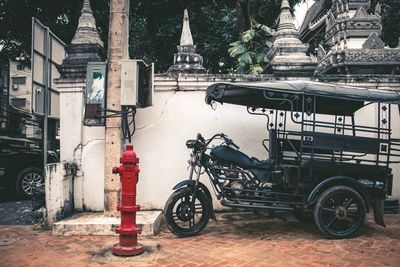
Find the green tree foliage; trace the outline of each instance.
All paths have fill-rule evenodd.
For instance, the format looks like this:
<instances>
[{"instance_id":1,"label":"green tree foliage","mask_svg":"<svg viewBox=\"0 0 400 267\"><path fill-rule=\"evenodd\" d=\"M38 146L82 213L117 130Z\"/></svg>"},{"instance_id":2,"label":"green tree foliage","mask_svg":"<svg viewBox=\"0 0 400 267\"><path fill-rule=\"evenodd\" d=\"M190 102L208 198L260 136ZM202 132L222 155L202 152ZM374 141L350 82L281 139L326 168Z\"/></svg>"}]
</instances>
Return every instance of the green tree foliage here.
<instances>
[{"instance_id":1,"label":"green tree foliage","mask_svg":"<svg viewBox=\"0 0 400 267\"><path fill-rule=\"evenodd\" d=\"M382 34L382 38L385 43L391 47L395 47L399 44L400 32L400 0L371 0L371 7L374 8L378 2L381 4L381 14L383 26Z\"/></svg>"},{"instance_id":2,"label":"green tree foliage","mask_svg":"<svg viewBox=\"0 0 400 267\"><path fill-rule=\"evenodd\" d=\"M192 0L131 0L130 19L130 53L132 58L142 58L149 62L155 62L157 72L165 72L172 63L173 55L179 42L182 25L183 10L188 7L192 33L198 52L204 57L204 66L212 72L216 72L220 70L219 62L223 61L225 70L237 64L237 59L230 57L228 52L229 44L236 40L242 41L242 33L251 29L256 30L250 42L246 43L252 62L256 63L261 57L257 56L262 49L260 45L265 44L266 36L255 25L262 24L273 28L280 9L281 0L210 0L206 1ZM66 43L70 44L76 29L83 0L0 0L0 46L4 47L0 50L0 58L23 58L28 65L31 49L31 18L36 17ZM384 41L392 47L397 45L400 34L400 0L379 0L382 5L383 35ZM109 16L109 0L91 0L91 4L102 41L107 47ZM302 0L289 0L292 7ZM249 58L247 53L241 60L247 62Z\"/></svg>"},{"instance_id":3,"label":"green tree foliage","mask_svg":"<svg viewBox=\"0 0 400 267\"><path fill-rule=\"evenodd\" d=\"M274 28L277 26L277 19L280 13L281 1L269 0L239 0L241 6L243 10L241 16L237 21L244 20L239 24L242 30L245 27L250 27L240 35L238 41L231 43L228 51L230 56L236 59L235 70L241 74L261 74L268 65L268 58L265 56L272 45L272 34L264 32L262 25ZM292 0L288 2L292 8L292 14L294 6L303 0Z\"/></svg>"},{"instance_id":4,"label":"green tree foliage","mask_svg":"<svg viewBox=\"0 0 400 267\"><path fill-rule=\"evenodd\" d=\"M187 1L165 0L163 1L144 1L140 4L136 3L138 1L131 1L131 15L132 27L131 25L130 53L131 57L139 58L143 58L148 62L156 62L156 67L158 72L165 72L172 63L173 58L173 54L177 51L176 47L179 43L182 28L183 14L184 9L187 8L189 12L190 24L194 42L197 46L197 52L203 56L204 61L204 65L210 72L217 72L219 68L218 62L223 61L227 67L232 61L227 54L229 44L234 38L236 24L235 16L236 12L234 3L231 1L195 1L197 0Z\"/></svg>"},{"instance_id":5,"label":"green tree foliage","mask_svg":"<svg viewBox=\"0 0 400 267\"><path fill-rule=\"evenodd\" d=\"M264 70L268 61L266 54L271 45L271 42L267 41L265 35L264 31L257 31L257 27L246 31L242 34L239 40L230 44L230 47L228 51L230 56L237 59L236 67L236 71L241 74L247 74L245 73L256 74L261 74Z\"/></svg>"},{"instance_id":6,"label":"green tree foliage","mask_svg":"<svg viewBox=\"0 0 400 267\"><path fill-rule=\"evenodd\" d=\"M72 39L76 29L83 0L2 0L0 3L0 44L3 48L0 52L0 57L14 59L19 58L29 65L30 63L31 43L32 17L38 18L43 24L47 26L68 45ZM109 9L107 0L91 0L94 13L97 22L97 26L103 41L107 44L108 24L108 17Z\"/></svg>"}]
</instances>

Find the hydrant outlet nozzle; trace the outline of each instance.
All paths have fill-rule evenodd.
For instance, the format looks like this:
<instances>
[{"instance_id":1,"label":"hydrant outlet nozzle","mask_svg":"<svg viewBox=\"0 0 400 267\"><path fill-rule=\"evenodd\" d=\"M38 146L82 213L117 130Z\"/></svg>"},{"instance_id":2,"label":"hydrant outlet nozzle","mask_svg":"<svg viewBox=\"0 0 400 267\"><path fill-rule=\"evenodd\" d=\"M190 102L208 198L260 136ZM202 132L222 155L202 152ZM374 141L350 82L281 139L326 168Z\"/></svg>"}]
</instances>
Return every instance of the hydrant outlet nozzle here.
<instances>
[{"instance_id":1,"label":"hydrant outlet nozzle","mask_svg":"<svg viewBox=\"0 0 400 267\"><path fill-rule=\"evenodd\" d=\"M113 175L114 174L118 174L119 172L119 167L113 167L112 170Z\"/></svg>"}]
</instances>

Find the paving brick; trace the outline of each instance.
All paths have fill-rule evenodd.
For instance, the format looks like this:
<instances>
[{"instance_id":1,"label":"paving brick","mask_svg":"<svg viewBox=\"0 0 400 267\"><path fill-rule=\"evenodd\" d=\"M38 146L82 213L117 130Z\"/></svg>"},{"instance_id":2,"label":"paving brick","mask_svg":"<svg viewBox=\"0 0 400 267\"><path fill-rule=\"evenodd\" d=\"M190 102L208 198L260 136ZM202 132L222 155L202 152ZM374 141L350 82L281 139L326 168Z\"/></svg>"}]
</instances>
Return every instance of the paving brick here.
<instances>
[{"instance_id":1,"label":"paving brick","mask_svg":"<svg viewBox=\"0 0 400 267\"><path fill-rule=\"evenodd\" d=\"M400 266L400 215L389 215L385 217L387 229L374 225L370 218L358 237L344 240L333 240L325 239L315 228L314 224L301 224L293 219L285 222L263 216L235 214L216 223L211 222L200 236L179 239L165 229L156 237L140 237L140 242L144 244L146 249L145 253L137 257L122 258L111 255L110 250L113 244L118 242L117 237L107 236L79 236L61 237L51 236L48 231L34 231L28 227L0 226L0 252L1 266L97 266L101 265L108 266L224 266L348 266ZM3 239L9 239L8 245L1 245Z\"/></svg>"}]
</instances>

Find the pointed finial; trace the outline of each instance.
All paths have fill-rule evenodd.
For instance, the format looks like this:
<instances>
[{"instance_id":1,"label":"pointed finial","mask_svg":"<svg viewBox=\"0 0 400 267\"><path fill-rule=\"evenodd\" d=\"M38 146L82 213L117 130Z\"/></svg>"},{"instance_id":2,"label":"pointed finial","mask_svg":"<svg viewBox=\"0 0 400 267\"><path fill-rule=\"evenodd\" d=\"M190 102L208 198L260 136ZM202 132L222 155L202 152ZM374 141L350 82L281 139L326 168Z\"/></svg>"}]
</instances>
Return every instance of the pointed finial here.
<instances>
[{"instance_id":1,"label":"pointed finial","mask_svg":"<svg viewBox=\"0 0 400 267\"><path fill-rule=\"evenodd\" d=\"M90 2L90 0L84 0L83 5L81 12L82 13L93 13L91 9Z\"/></svg>"},{"instance_id":2,"label":"pointed finial","mask_svg":"<svg viewBox=\"0 0 400 267\"><path fill-rule=\"evenodd\" d=\"M281 7L281 11L279 17L279 22L278 24L277 31L284 30L291 30L295 31L295 27L294 22L292 15L290 11L290 6L288 0L282 0Z\"/></svg>"},{"instance_id":3,"label":"pointed finial","mask_svg":"<svg viewBox=\"0 0 400 267\"><path fill-rule=\"evenodd\" d=\"M93 16L93 12L90 6L90 0L84 0L79 21L78 27L76 31L75 35L71 42L73 44L98 44L103 47L103 43L100 38L99 33L97 32L95 19Z\"/></svg>"},{"instance_id":4,"label":"pointed finial","mask_svg":"<svg viewBox=\"0 0 400 267\"><path fill-rule=\"evenodd\" d=\"M290 6L288 0L282 0L281 7L281 9L287 8L290 9Z\"/></svg>"},{"instance_id":5,"label":"pointed finial","mask_svg":"<svg viewBox=\"0 0 400 267\"><path fill-rule=\"evenodd\" d=\"M187 9L185 9L184 12L183 25L181 37L180 41L180 45L182 46L189 45L193 45L193 40L190 28L189 22L189 18Z\"/></svg>"}]
</instances>

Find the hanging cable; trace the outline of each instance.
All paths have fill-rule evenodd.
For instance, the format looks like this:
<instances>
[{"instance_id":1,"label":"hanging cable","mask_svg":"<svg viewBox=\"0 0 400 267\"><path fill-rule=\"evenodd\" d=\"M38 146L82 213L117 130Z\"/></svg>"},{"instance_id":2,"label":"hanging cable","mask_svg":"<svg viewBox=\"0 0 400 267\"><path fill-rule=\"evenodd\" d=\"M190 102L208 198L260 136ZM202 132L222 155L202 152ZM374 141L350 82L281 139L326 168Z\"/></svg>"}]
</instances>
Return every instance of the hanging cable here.
<instances>
[{"instance_id":1,"label":"hanging cable","mask_svg":"<svg viewBox=\"0 0 400 267\"><path fill-rule=\"evenodd\" d=\"M100 109L101 112L104 112L109 114L102 116L97 117L100 118L112 118L121 117L121 125L122 137L126 140L128 140L130 144L131 142L132 136L134 135L136 128L135 119L136 111L136 107L132 106L123 106L121 111L109 109Z\"/></svg>"},{"instance_id":2,"label":"hanging cable","mask_svg":"<svg viewBox=\"0 0 400 267\"><path fill-rule=\"evenodd\" d=\"M121 125L123 138L131 143L132 136L134 135L136 128L135 122L136 108L132 106L126 106L128 107L123 107L122 114L122 120Z\"/></svg>"}]
</instances>

